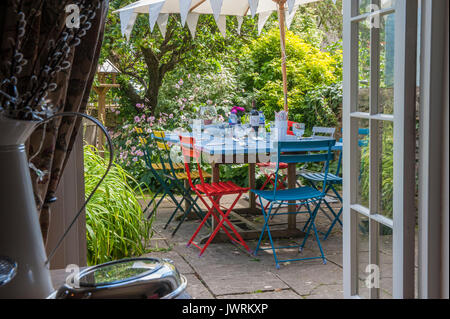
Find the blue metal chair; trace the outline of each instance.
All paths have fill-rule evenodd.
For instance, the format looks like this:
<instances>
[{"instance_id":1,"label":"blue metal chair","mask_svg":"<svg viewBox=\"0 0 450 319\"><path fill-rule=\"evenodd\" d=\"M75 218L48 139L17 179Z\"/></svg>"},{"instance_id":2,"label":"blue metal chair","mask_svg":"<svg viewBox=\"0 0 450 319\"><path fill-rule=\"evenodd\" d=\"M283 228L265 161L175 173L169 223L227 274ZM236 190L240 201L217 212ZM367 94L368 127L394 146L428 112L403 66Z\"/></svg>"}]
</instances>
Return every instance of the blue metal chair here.
<instances>
[{"instance_id":1,"label":"blue metal chair","mask_svg":"<svg viewBox=\"0 0 450 319\"><path fill-rule=\"evenodd\" d=\"M309 186L299 187L294 189L278 190L251 190L259 197L265 221L257 246L254 252L255 256L259 250L263 250L272 249L277 269L280 269L279 262L285 262L315 259L322 259L324 264L326 264L326 259L320 241L317 229L315 223L315 219L320 206L326 192L329 163L333 158L332 148L336 142L334 139L323 139L319 140L276 142L277 165L276 169L275 182L277 182L280 163L304 163L325 162L325 171L322 190ZM308 213L310 218L304 239L300 245L279 247L275 247L272 238L269 222L273 215L279 215L300 214L302 213ZM314 257L308 257L285 260L279 260L276 253L276 249L289 248L297 247L301 253L311 231L313 231L322 256ZM306 207L308 211L283 212L273 211L273 207L282 204L295 205L297 209L302 207ZM270 241L271 248L259 248L266 230ZM270 202L267 213L262 204L262 198ZM311 153L311 149L323 150L320 152ZM309 204L316 204L314 210L311 209ZM301 205L298 205L299 201ZM304 153L309 152L309 154Z\"/></svg>"},{"instance_id":2,"label":"blue metal chair","mask_svg":"<svg viewBox=\"0 0 450 319\"><path fill-rule=\"evenodd\" d=\"M328 185L326 189L327 196L338 199L342 206L343 201L342 198L335 188L335 185L342 185L342 177L340 177L340 172L342 160L342 151L340 151L337 167L335 174L328 173L327 179ZM321 184L324 179L324 173L306 172L299 175L304 178L311 187L317 188L317 184ZM324 197L324 202L327 207L334 217L330 226L327 232L325 233L324 240L326 240L329 236L336 223L338 223L342 226L342 222L340 218L341 217L343 208L341 207L337 215L326 199ZM369 135L369 128L362 128L358 130L359 135L365 136ZM363 139L358 140L359 147L364 147L368 146L368 141ZM334 193L330 195L330 189ZM308 221L305 226L305 228L308 224ZM342 137L340 141L342 144Z\"/></svg>"}]
</instances>

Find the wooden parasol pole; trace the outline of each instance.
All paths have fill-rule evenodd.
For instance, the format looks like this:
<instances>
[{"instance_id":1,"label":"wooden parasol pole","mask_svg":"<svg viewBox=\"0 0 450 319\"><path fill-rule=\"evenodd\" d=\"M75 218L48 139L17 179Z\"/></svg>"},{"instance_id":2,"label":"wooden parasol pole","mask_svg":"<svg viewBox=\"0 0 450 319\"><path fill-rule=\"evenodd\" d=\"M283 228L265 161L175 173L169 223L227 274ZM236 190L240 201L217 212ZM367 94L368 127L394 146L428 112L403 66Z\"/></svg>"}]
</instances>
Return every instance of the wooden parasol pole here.
<instances>
[{"instance_id":1,"label":"wooden parasol pole","mask_svg":"<svg viewBox=\"0 0 450 319\"><path fill-rule=\"evenodd\" d=\"M280 31L281 56L282 62L282 76L283 82L284 104L284 109L287 113L288 109L287 88L287 80L286 57L286 52L285 47L286 43L285 30L285 6L286 0L272 0L278 4L279 25Z\"/></svg>"}]
</instances>

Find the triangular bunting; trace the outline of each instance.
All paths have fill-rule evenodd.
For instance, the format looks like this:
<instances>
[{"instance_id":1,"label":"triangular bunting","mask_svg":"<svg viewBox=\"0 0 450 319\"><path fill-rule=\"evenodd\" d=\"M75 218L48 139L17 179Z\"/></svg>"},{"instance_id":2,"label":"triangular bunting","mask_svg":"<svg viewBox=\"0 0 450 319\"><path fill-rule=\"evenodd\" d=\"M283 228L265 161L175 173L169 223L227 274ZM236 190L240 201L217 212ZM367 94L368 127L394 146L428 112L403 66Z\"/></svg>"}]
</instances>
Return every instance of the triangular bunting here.
<instances>
[{"instance_id":1,"label":"triangular bunting","mask_svg":"<svg viewBox=\"0 0 450 319\"><path fill-rule=\"evenodd\" d=\"M249 5L252 18L253 17L254 17L257 12L259 1L260 0L248 0Z\"/></svg>"},{"instance_id":2,"label":"triangular bunting","mask_svg":"<svg viewBox=\"0 0 450 319\"><path fill-rule=\"evenodd\" d=\"M133 12L133 9L128 10L120 12L121 30L122 36L126 37L127 41L129 41L130 37L134 24L136 20L137 15L138 14Z\"/></svg>"},{"instance_id":3,"label":"triangular bunting","mask_svg":"<svg viewBox=\"0 0 450 319\"><path fill-rule=\"evenodd\" d=\"M217 21L217 25L219 29L219 30L224 38L226 37L226 16L222 15L220 15Z\"/></svg>"},{"instance_id":4,"label":"triangular bunting","mask_svg":"<svg viewBox=\"0 0 450 319\"><path fill-rule=\"evenodd\" d=\"M265 12L259 13L258 18L258 35L260 35L265 24L270 16L272 12L273 11L267 11L269 12Z\"/></svg>"},{"instance_id":5,"label":"triangular bunting","mask_svg":"<svg viewBox=\"0 0 450 319\"><path fill-rule=\"evenodd\" d=\"M189 13L186 19L187 25L193 38L195 38L197 23L199 18L199 14L197 13Z\"/></svg>"},{"instance_id":6,"label":"triangular bunting","mask_svg":"<svg viewBox=\"0 0 450 319\"><path fill-rule=\"evenodd\" d=\"M241 32L241 28L243 23L243 16L237 16L238 27L237 32L240 36Z\"/></svg>"},{"instance_id":7,"label":"triangular bunting","mask_svg":"<svg viewBox=\"0 0 450 319\"><path fill-rule=\"evenodd\" d=\"M214 17L215 17L216 22L218 22L221 11L222 6L223 2L223 0L210 0L210 2Z\"/></svg>"},{"instance_id":8,"label":"triangular bunting","mask_svg":"<svg viewBox=\"0 0 450 319\"><path fill-rule=\"evenodd\" d=\"M287 0L289 10L289 14L291 14L294 8L296 0Z\"/></svg>"},{"instance_id":9,"label":"triangular bunting","mask_svg":"<svg viewBox=\"0 0 450 319\"><path fill-rule=\"evenodd\" d=\"M179 0L180 15L181 17L182 26L184 27L191 5L192 0Z\"/></svg>"},{"instance_id":10,"label":"triangular bunting","mask_svg":"<svg viewBox=\"0 0 450 319\"><path fill-rule=\"evenodd\" d=\"M286 15L286 23L287 29L290 29L290 27L295 16L296 12L298 8L298 6L296 6L292 12Z\"/></svg>"},{"instance_id":11,"label":"triangular bunting","mask_svg":"<svg viewBox=\"0 0 450 319\"><path fill-rule=\"evenodd\" d=\"M150 30L153 31L154 27L155 24L159 16L159 14L165 2L163 1L161 2L160 2L152 4L149 5L149 18Z\"/></svg>"},{"instance_id":12,"label":"triangular bunting","mask_svg":"<svg viewBox=\"0 0 450 319\"><path fill-rule=\"evenodd\" d=\"M166 32L167 28L167 24L169 16L169 14L167 13L163 13L159 15L157 21L158 26L163 37L165 37Z\"/></svg>"}]
</instances>

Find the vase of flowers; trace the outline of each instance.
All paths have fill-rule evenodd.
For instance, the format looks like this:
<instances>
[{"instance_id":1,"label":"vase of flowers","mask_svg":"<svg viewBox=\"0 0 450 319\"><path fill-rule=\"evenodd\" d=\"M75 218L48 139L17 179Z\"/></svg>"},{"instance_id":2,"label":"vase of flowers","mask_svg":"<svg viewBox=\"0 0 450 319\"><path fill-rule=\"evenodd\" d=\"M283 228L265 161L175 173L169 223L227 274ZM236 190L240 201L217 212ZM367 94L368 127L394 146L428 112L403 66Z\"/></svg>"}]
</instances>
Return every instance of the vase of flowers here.
<instances>
[{"instance_id":1,"label":"vase of flowers","mask_svg":"<svg viewBox=\"0 0 450 319\"><path fill-rule=\"evenodd\" d=\"M8 38L8 49L3 48L9 67L1 74L0 85L0 259L11 260L17 267L15 276L6 283L0 282L0 298L47 298L54 290L52 284L31 181L30 167L36 172L39 178L43 178L45 174L28 162L25 144L36 127L41 123L54 116L62 105L52 105L52 97L58 89L58 83L64 83L62 76L69 74L72 66L73 50L78 45L91 27L97 11L101 6L101 1L96 0L78 2L80 23L78 28L69 27L67 23L55 37L45 36L46 41L35 43L36 39L31 39L28 30L35 25L28 25L29 21L35 21L46 13L20 1L11 1L14 14L10 19L15 19L15 30L9 30L8 33L14 31L15 35ZM28 50L33 50L36 44L36 52L40 52L35 61L28 61L29 55L23 53Z\"/></svg>"},{"instance_id":2,"label":"vase of flowers","mask_svg":"<svg viewBox=\"0 0 450 319\"><path fill-rule=\"evenodd\" d=\"M237 118L237 124L241 124L241 119L242 117L245 113L245 108L238 106L233 106L230 112L236 114Z\"/></svg>"}]
</instances>

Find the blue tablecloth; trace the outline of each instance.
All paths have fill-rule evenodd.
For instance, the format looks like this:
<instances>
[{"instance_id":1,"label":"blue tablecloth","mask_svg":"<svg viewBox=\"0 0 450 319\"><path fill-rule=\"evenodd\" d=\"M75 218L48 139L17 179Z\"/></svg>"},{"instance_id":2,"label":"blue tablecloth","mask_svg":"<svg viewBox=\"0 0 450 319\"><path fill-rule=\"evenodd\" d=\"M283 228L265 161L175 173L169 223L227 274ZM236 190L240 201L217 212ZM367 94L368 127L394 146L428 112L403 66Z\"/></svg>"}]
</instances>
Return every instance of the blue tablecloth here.
<instances>
[{"instance_id":1,"label":"blue tablecloth","mask_svg":"<svg viewBox=\"0 0 450 319\"><path fill-rule=\"evenodd\" d=\"M273 148L273 141L268 133L264 139L259 140L255 140L255 138L250 137L241 142L232 138L220 137L202 134L201 138L195 139L195 146L204 153L211 155L247 154L266 153L270 153ZM310 141L324 139L324 137L305 138L299 139L295 136L289 135L284 139L287 141ZM180 144L180 139L178 134L168 133L165 138L166 141L176 144ZM332 150L335 151L342 151L342 143L337 141ZM191 137L193 133L183 133L183 136ZM322 149L311 149L311 151L319 151Z\"/></svg>"}]
</instances>

